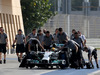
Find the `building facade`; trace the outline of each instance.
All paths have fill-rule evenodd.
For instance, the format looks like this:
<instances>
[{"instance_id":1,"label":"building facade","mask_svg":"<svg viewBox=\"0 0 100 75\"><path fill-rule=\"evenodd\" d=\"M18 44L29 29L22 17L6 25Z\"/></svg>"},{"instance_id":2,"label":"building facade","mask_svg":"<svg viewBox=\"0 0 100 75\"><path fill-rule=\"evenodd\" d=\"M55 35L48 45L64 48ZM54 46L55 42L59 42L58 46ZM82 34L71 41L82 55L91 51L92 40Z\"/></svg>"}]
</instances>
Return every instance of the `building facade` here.
<instances>
[{"instance_id":1,"label":"building facade","mask_svg":"<svg viewBox=\"0 0 100 75\"><path fill-rule=\"evenodd\" d=\"M5 31L6 34L7 32L9 42L8 40L8 43L9 47L8 45L8 53L12 53L11 52L13 41L15 39L15 35L17 34L18 29L22 29L24 34L24 29L23 25L22 14L20 2L20 0L0 0L0 27L3 27Z\"/></svg>"},{"instance_id":2,"label":"building facade","mask_svg":"<svg viewBox=\"0 0 100 75\"><path fill-rule=\"evenodd\" d=\"M48 21L43 28L46 28L52 32L50 33L53 33L55 28L63 27L61 28L63 28L65 32L67 32L69 36L71 35L71 31L72 29L76 29L77 31L81 31L83 35L84 34L87 38L100 38L100 0L58 0L58 5L57 10L54 11L58 11L58 14L54 17L48 20Z\"/></svg>"}]
</instances>

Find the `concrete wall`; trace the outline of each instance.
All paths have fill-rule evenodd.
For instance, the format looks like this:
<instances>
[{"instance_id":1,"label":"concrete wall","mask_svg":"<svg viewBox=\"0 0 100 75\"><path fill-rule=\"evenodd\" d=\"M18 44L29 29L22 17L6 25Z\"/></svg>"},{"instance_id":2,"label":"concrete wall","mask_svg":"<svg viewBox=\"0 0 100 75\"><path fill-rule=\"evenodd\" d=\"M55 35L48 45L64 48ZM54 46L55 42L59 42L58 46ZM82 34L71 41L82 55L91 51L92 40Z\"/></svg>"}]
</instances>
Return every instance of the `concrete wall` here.
<instances>
[{"instance_id":1,"label":"concrete wall","mask_svg":"<svg viewBox=\"0 0 100 75\"><path fill-rule=\"evenodd\" d=\"M8 41L9 45L9 47L8 48L10 54L11 51L9 50L13 47L11 46L13 43L14 38L15 40L15 36L17 33L18 29L22 29L24 34L24 29L23 25L22 14L20 3L20 0L0 0L0 28L2 26L7 34L8 36L9 43Z\"/></svg>"}]
</instances>

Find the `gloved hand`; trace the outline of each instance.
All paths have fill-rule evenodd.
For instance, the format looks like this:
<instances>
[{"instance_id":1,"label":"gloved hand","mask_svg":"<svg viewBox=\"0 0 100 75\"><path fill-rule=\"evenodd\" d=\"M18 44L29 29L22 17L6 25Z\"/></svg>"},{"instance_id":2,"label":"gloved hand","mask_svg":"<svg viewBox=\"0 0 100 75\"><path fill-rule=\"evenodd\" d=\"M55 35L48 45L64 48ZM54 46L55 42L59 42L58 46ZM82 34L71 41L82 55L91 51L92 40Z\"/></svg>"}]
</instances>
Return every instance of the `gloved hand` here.
<instances>
[{"instance_id":1,"label":"gloved hand","mask_svg":"<svg viewBox=\"0 0 100 75\"><path fill-rule=\"evenodd\" d=\"M15 46L13 43L12 47L14 48Z\"/></svg>"}]
</instances>

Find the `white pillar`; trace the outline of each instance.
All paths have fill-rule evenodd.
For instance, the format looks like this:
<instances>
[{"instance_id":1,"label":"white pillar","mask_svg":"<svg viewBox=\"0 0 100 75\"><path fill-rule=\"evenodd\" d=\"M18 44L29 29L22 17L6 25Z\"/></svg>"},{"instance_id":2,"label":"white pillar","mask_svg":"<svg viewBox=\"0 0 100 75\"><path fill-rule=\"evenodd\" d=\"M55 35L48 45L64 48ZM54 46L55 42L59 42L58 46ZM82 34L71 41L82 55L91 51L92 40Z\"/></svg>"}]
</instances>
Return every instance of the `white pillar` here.
<instances>
[{"instance_id":1,"label":"white pillar","mask_svg":"<svg viewBox=\"0 0 100 75\"><path fill-rule=\"evenodd\" d=\"M58 0L58 12L60 12L61 2L61 0Z\"/></svg>"},{"instance_id":2,"label":"white pillar","mask_svg":"<svg viewBox=\"0 0 100 75\"><path fill-rule=\"evenodd\" d=\"M99 8L100 6L100 0L99 1Z\"/></svg>"},{"instance_id":3,"label":"white pillar","mask_svg":"<svg viewBox=\"0 0 100 75\"><path fill-rule=\"evenodd\" d=\"M84 0L84 2L89 2L89 0Z\"/></svg>"},{"instance_id":4,"label":"white pillar","mask_svg":"<svg viewBox=\"0 0 100 75\"><path fill-rule=\"evenodd\" d=\"M89 0L86 1L89 2Z\"/></svg>"},{"instance_id":5,"label":"white pillar","mask_svg":"<svg viewBox=\"0 0 100 75\"><path fill-rule=\"evenodd\" d=\"M67 15L68 27L68 36L70 36L70 14Z\"/></svg>"}]
</instances>

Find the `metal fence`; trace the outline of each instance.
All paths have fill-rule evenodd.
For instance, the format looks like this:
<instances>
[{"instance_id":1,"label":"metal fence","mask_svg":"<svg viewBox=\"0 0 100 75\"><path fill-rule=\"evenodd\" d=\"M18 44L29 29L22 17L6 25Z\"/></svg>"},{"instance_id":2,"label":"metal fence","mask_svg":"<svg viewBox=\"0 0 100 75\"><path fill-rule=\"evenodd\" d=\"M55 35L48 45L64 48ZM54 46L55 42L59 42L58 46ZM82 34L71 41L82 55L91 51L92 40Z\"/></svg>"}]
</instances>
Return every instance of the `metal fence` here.
<instances>
[{"instance_id":1,"label":"metal fence","mask_svg":"<svg viewBox=\"0 0 100 75\"><path fill-rule=\"evenodd\" d=\"M88 16L81 15L77 15L69 14L71 15L63 14L59 14L54 17L53 18L48 20L48 22L44 25L46 26L42 27L42 29L45 28L51 32L52 33L54 33L55 29L61 27L65 30L64 31L68 33L70 37L71 33L71 30L74 29L78 30L76 31L81 31L83 35L84 34L87 38L100 38L100 15L97 15L94 11L95 15L92 15L92 14ZM75 13L80 13L78 12L77 12Z\"/></svg>"}]
</instances>

